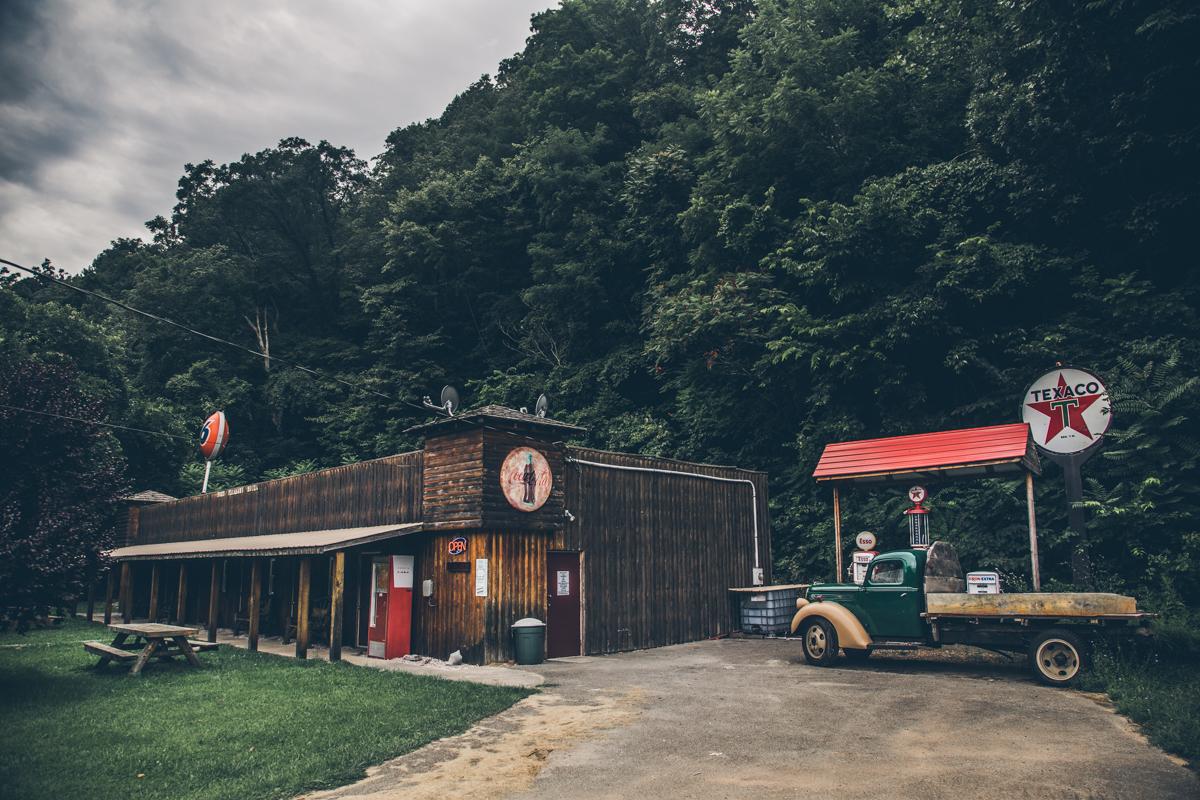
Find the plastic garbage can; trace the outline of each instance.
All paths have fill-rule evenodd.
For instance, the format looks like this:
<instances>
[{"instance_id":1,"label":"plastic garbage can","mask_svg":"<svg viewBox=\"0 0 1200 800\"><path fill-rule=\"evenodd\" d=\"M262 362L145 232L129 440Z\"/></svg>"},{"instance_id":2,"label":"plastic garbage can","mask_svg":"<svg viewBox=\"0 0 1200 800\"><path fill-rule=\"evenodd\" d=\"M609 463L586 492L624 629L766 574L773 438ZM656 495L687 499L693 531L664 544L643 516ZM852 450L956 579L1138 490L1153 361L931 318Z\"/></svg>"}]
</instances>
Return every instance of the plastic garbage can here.
<instances>
[{"instance_id":1,"label":"plastic garbage can","mask_svg":"<svg viewBox=\"0 0 1200 800\"><path fill-rule=\"evenodd\" d=\"M545 639L546 623L534 618L524 618L519 620L511 626L517 665L534 665L542 663L545 650Z\"/></svg>"}]
</instances>

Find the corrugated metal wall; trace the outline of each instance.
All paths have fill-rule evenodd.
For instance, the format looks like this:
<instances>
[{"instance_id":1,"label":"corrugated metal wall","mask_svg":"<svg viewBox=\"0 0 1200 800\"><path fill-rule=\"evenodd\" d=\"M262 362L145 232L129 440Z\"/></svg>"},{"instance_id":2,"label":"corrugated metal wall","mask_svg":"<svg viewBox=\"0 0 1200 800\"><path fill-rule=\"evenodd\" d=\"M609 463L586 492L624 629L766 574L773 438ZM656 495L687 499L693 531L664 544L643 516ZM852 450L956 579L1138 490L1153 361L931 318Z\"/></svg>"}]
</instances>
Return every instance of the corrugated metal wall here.
<instances>
[{"instance_id":1,"label":"corrugated metal wall","mask_svg":"<svg viewBox=\"0 0 1200 800\"><path fill-rule=\"evenodd\" d=\"M754 528L752 492L748 484L711 481L680 475L618 471L568 462L564 467L565 505L577 518L556 535L551 549L583 551L584 652L600 653L669 645L706 638L736 630L736 614L727 589L751 585L754 562ZM754 481L758 497L760 566L764 569L767 583L771 581L767 477L765 473L582 448L569 447L566 456L582 460Z\"/></svg>"},{"instance_id":2,"label":"corrugated metal wall","mask_svg":"<svg viewBox=\"0 0 1200 800\"><path fill-rule=\"evenodd\" d=\"M199 540L347 528L422 521L423 450L368 461L145 507L138 512L136 544Z\"/></svg>"}]
</instances>

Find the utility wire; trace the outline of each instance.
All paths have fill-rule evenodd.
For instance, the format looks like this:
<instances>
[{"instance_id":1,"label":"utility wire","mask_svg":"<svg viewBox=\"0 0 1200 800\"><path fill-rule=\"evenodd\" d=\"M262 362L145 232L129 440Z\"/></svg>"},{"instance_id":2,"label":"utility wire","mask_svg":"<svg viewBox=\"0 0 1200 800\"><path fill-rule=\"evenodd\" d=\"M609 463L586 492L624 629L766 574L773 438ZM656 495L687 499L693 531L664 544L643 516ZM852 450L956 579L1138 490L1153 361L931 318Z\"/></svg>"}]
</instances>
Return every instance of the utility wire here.
<instances>
[{"instance_id":1,"label":"utility wire","mask_svg":"<svg viewBox=\"0 0 1200 800\"><path fill-rule=\"evenodd\" d=\"M158 431L151 431L97 421L88 420L24 408L17 407L0 403L0 407L13 410L93 425L155 435L166 436L171 438L189 441L195 441L194 437L185 437Z\"/></svg>"},{"instance_id":2,"label":"utility wire","mask_svg":"<svg viewBox=\"0 0 1200 800\"><path fill-rule=\"evenodd\" d=\"M138 309L116 300L82 288L56 278L19 265L1 258L0 263L13 267L40 279L48 281L117 306L131 312L153 320L167 324L190 333L243 351L308 373L320 379L331 381L378 396L393 402L399 402L426 411L424 407L412 402L391 396L303 366L199 331L165 318Z\"/></svg>"}]
</instances>

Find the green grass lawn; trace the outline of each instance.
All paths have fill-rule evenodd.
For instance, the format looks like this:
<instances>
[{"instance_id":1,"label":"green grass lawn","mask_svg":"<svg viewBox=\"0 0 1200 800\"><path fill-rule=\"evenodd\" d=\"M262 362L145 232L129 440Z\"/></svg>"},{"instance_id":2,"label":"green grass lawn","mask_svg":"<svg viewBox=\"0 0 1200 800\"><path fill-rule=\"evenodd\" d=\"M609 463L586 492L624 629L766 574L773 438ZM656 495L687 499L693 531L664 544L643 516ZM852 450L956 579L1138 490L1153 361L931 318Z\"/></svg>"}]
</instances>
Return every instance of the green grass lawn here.
<instances>
[{"instance_id":1,"label":"green grass lawn","mask_svg":"<svg viewBox=\"0 0 1200 800\"><path fill-rule=\"evenodd\" d=\"M41 798L229 798L239 800L289 797L311 790L343 785L365 776L365 768L466 729L480 719L499 712L529 694L530 690L450 681L320 661L299 661L222 646L219 651L199 654L205 669L197 670L182 659L152 660L140 677L130 677L128 664L95 669L98 658L84 652L81 641L112 639L102 625L67 619L56 629L0 633L0 798Z\"/></svg>"}]
</instances>

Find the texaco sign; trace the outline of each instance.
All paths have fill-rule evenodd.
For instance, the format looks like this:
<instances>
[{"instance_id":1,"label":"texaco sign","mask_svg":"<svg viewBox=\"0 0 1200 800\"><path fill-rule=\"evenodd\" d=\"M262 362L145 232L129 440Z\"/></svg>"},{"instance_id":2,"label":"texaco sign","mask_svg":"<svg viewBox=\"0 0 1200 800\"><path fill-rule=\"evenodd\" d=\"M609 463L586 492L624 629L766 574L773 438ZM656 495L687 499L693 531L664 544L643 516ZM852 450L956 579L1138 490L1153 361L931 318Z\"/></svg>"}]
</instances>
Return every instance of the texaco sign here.
<instances>
[{"instance_id":1,"label":"texaco sign","mask_svg":"<svg viewBox=\"0 0 1200 800\"><path fill-rule=\"evenodd\" d=\"M1035 444L1040 448L1049 452L1066 454L1082 451L1099 440L1109 427L1112 417L1108 393L1099 377L1088 371L1071 367L1060 367L1043 374L1028 387L1022 401L1022 420L1029 424Z\"/></svg>"}]
</instances>

